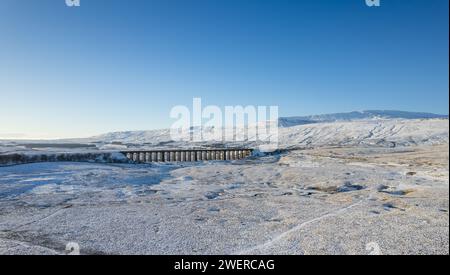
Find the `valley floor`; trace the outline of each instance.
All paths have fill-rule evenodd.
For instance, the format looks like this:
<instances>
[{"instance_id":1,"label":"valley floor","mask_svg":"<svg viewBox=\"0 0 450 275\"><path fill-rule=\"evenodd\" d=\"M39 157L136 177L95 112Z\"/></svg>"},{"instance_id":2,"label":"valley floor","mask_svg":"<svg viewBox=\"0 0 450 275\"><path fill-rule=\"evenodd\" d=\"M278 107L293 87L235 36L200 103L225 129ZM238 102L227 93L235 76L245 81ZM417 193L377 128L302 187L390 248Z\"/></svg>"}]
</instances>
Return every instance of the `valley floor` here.
<instances>
[{"instance_id":1,"label":"valley floor","mask_svg":"<svg viewBox=\"0 0 450 275\"><path fill-rule=\"evenodd\" d=\"M73 241L79 245L82 254L449 254L449 169L448 144L429 146L414 146L399 148L371 147L333 147L291 151L280 156L270 156L231 162L222 162L146 165L71 163L39 163L0 168L0 254L66 254L66 244Z\"/></svg>"}]
</instances>

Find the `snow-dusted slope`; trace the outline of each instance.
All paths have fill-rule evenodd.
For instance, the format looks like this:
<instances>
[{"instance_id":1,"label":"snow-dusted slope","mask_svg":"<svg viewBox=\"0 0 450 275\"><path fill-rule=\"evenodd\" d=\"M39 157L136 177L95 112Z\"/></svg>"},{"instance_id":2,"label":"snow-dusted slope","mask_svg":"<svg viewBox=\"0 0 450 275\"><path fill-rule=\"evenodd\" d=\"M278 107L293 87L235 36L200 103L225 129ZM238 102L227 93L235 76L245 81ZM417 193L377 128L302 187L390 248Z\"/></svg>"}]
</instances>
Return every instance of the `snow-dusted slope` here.
<instances>
[{"instance_id":1,"label":"snow-dusted slope","mask_svg":"<svg viewBox=\"0 0 450 275\"><path fill-rule=\"evenodd\" d=\"M346 121L367 120L392 119L448 119L448 115L441 115L429 113L411 112L398 111L386 110L369 110L367 111L358 111L346 113L342 113L328 114L308 116L292 117L280 118L279 123L280 127L290 127L300 125L317 123L330 122L341 122Z\"/></svg>"},{"instance_id":2,"label":"snow-dusted slope","mask_svg":"<svg viewBox=\"0 0 450 275\"><path fill-rule=\"evenodd\" d=\"M170 134L170 129L160 129L162 130L138 131L113 132L91 138L88 140L96 142L115 143L120 143L125 144L129 143L138 144L142 144L146 143L155 145L160 144L166 143L171 141Z\"/></svg>"},{"instance_id":3,"label":"snow-dusted slope","mask_svg":"<svg viewBox=\"0 0 450 275\"><path fill-rule=\"evenodd\" d=\"M419 144L436 144L449 143L449 128L447 116L422 113L412 113L396 111L366 111L358 112L290 118L281 118L279 122L279 148L328 146L363 145L398 146L403 146ZM229 147L242 146L256 148L263 143L250 140L234 142L229 138L223 142L206 141L194 143L188 142L172 141L169 128L160 130L115 132L85 139L80 139L49 141L43 142L49 144L49 148L35 150L54 150L52 144L69 143L95 145L99 150L118 151L133 147L172 148L181 148L203 146ZM25 152L31 150L24 147L22 142L9 141L5 143L0 141L0 153L23 151ZM59 147L54 149L58 151L74 151L67 149L63 149ZM92 151L92 148L76 149L76 151L87 150ZM244 132L244 128L237 128L237 132Z\"/></svg>"},{"instance_id":4,"label":"snow-dusted slope","mask_svg":"<svg viewBox=\"0 0 450 275\"><path fill-rule=\"evenodd\" d=\"M298 146L348 145L357 145L361 144L374 145L384 145L391 146L425 144L435 144L448 143L449 139L449 128L448 119L422 119L418 120L394 119L388 119L386 120L371 120L344 122L322 123L303 125L287 128L280 128L280 141L281 147Z\"/></svg>"},{"instance_id":5,"label":"snow-dusted slope","mask_svg":"<svg viewBox=\"0 0 450 275\"><path fill-rule=\"evenodd\" d=\"M449 130L448 119L374 119L370 120L362 120L308 124L291 127L284 127L279 128L279 148L285 148L299 146L353 145L358 145L363 144L370 145L393 146L424 144L431 144L448 143L449 137ZM188 147L193 145L186 142L172 142L170 136L169 130L157 130L153 131L121 132L107 134L92 138L91 141L95 142L110 143L114 142L118 143L154 146ZM237 145L255 147L261 144L261 142L246 141L244 142L228 142L228 145ZM210 145L218 142L204 142L196 145Z\"/></svg>"}]
</instances>

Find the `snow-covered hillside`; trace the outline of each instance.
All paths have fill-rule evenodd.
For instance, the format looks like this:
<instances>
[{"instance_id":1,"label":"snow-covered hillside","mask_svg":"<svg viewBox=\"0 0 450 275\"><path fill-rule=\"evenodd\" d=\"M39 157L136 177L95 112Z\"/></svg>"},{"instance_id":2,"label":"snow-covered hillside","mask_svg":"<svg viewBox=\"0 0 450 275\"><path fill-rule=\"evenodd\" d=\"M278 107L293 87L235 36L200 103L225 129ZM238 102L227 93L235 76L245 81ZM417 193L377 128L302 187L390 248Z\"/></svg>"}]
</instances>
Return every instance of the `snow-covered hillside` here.
<instances>
[{"instance_id":1,"label":"snow-covered hillside","mask_svg":"<svg viewBox=\"0 0 450 275\"><path fill-rule=\"evenodd\" d=\"M390 119L386 120L375 120L344 122L322 123L303 125L287 128L280 128L280 143L281 147L299 146L313 146L336 145L340 146L347 145L365 145L398 146L403 146L423 144L435 144L448 143L449 139L449 128L448 119L416 119L412 120L400 119Z\"/></svg>"},{"instance_id":2,"label":"snow-covered hillside","mask_svg":"<svg viewBox=\"0 0 450 275\"><path fill-rule=\"evenodd\" d=\"M362 120L335 122L308 124L285 128L283 127L279 128L279 148L286 148L300 146L353 145L362 145L401 146L420 144L431 144L448 143L449 137L449 130L448 119L378 119L376 120ZM156 130L152 131L124 132L110 133L92 138L91 142L103 143L107 144L116 143L155 146L188 147L193 145L187 142L175 142L171 141L169 130ZM249 141L242 142L225 142L225 145L255 147L261 144L261 142ZM217 142L205 142L195 145L210 145L217 144ZM244 129L238 129L240 132Z\"/></svg>"},{"instance_id":3,"label":"snow-covered hillside","mask_svg":"<svg viewBox=\"0 0 450 275\"><path fill-rule=\"evenodd\" d=\"M392 119L448 119L448 115L441 115L429 113L411 112L400 111L384 110L370 110L366 111L358 111L346 113L341 113L329 114L306 116L293 117L279 118L279 127L290 127L300 125L317 123L330 122L357 121L355 120L369 120Z\"/></svg>"},{"instance_id":4,"label":"snow-covered hillside","mask_svg":"<svg viewBox=\"0 0 450 275\"><path fill-rule=\"evenodd\" d=\"M400 146L449 143L449 128L447 116L422 113L414 113L395 111L367 111L348 113L321 115L306 117L280 118L278 135L279 149L298 147L336 146L361 145ZM75 151L88 151L97 150L118 151L133 147L172 148L181 148L203 146L230 147L241 146L256 148L264 143L250 138L246 140L233 142L233 138L229 136L225 141L207 141L194 143L187 141L172 141L169 128L160 130L113 132L90 138L39 142L38 147L18 141L0 142L0 153L35 150L40 151L73 151L70 146L64 146L65 142L72 146L78 144L83 146ZM245 133L246 129L237 127L236 133ZM204 129L204 134L212 129ZM48 148L44 144L49 144ZM90 148L91 144L95 148Z\"/></svg>"}]
</instances>

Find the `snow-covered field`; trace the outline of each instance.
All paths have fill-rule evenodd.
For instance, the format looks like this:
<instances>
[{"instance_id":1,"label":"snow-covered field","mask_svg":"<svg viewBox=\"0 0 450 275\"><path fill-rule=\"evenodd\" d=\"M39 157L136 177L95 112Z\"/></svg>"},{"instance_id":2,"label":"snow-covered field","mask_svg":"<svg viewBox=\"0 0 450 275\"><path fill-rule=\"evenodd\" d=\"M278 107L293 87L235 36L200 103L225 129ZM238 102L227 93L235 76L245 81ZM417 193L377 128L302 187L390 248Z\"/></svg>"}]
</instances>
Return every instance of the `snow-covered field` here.
<instances>
[{"instance_id":1,"label":"snow-covered field","mask_svg":"<svg viewBox=\"0 0 450 275\"><path fill-rule=\"evenodd\" d=\"M79 244L82 254L348 254L367 254L377 252L385 254L449 254L449 209L448 118L378 118L377 119L341 120L311 123L280 128L280 147L287 150L280 154L225 162L146 164L50 162L0 167L0 254L64 254L67 243L72 242ZM170 142L167 130L154 131L113 133L89 139L61 142L95 144L96 148L80 146L76 148L21 145L21 141L3 141L1 149L3 155L20 152L24 154L48 154L64 152L99 152L120 150L131 147L181 147L189 144ZM244 146L257 146L250 142Z\"/></svg>"}]
</instances>

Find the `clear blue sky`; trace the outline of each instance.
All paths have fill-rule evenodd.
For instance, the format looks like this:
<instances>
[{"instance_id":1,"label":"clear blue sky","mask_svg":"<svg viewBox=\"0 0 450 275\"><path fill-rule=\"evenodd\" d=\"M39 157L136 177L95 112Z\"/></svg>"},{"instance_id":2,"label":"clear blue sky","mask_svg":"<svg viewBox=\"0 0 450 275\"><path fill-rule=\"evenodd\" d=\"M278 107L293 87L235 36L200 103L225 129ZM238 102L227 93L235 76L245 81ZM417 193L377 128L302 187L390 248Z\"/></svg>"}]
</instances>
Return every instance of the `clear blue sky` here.
<instances>
[{"instance_id":1,"label":"clear blue sky","mask_svg":"<svg viewBox=\"0 0 450 275\"><path fill-rule=\"evenodd\" d=\"M172 124L168 111L175 105L191 105L193 97L202 97L204 104L227 105L279 105L280 116L290 116L372 109L390 109L448 114L449 85L448 0L382 0L379 8L368 8L363 0L159 0L81 0L80 8L67 8L64 0L1 0L0 9L0 137L83 137L110 131L164 128Z\"/></svg>"}]
</instances>

